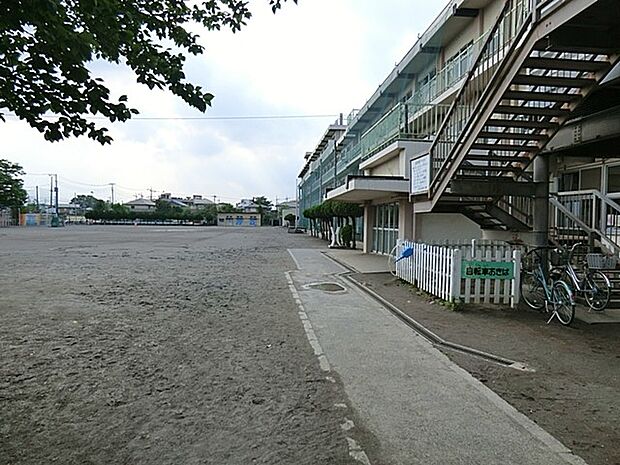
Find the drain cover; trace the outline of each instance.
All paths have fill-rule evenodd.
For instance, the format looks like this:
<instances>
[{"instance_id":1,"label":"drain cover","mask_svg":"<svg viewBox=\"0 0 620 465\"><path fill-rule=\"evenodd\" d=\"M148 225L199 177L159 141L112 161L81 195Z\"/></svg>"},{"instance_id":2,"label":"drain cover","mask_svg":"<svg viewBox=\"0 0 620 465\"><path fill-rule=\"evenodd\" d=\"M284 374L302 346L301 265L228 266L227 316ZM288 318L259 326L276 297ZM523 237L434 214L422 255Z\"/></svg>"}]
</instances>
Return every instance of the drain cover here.
<instances>
[{"instance_id":1,"label":"drain cover","mask_svg":"<svg viewBox=\"0 0 620 465\"><path fill-rule=\"evenodd\" d=\"M326 292L342 292L347 290L341 285L336 283L331 282L327 282L325 283L319 283L309 284L307 287L314 289L320 290Z\"/></svg>"}]
</instances>

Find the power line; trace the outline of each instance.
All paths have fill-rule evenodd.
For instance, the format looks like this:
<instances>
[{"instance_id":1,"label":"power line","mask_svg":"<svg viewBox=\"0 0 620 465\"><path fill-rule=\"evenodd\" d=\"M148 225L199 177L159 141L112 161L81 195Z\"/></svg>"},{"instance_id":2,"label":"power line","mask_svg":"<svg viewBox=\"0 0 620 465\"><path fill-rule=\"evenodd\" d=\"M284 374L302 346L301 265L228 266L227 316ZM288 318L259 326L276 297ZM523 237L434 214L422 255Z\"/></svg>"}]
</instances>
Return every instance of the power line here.
<instances>
[{"instance_id":1,"label":"power line","mask_svg":"<svg viewBox=\"0 0 620 465\"><path fill-rule=\"evenodd\" d=\"M61 180L66 183L72 184L80 186L91 187L101 188L105 188L109 187L109 183L103 184L90 184L72 180L65 177L61 177Z\"/></svg>"},{"instance_id":2,"label":"power line","mask_svg":"<svg viewBox=\"0 0 620 465\"><path fill-rule=\"evenodd\" d=\"M165 116L159 117L132 117L124 122L140 120L141 121L190 121L194 120L198 121L203 120L211 120L215 121L220 120L224 121L229 120L272 120L295 119L333 118L340 116L337 114L304 114L300 115L242 115L220 116L208 116L186 117L169 117ZM91 116L83 116L84 119L89 120L109 120L105 117ZM41 115L42 118L50 119L59 118L58 116L50 115ZM5 116L16 118L18 118L17 115L11 114L6 114Z\"/></svg>"}]
</instances>

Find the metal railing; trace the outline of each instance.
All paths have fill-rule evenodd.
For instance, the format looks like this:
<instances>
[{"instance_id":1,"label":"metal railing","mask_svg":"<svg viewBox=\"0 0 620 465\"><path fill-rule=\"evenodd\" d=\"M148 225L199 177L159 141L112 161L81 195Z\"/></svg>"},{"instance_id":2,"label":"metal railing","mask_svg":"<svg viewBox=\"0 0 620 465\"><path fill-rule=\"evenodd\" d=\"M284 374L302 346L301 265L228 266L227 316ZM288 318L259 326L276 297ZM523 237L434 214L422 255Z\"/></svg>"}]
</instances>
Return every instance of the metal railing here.
<instances>
[{"instance_id":1,"label":"metal railing","mask_svg":"<svg viewBox=\"0 0 620 465\"><path fill-rule=\"evenodd\" d=\"M338 151L337 158L337 172L340 173L344 169L357 158L359 158L361 151L361 145L356 142L351 142L342 149L343 150Z\"/></svg>"},{"instance_id":2,"label":"metal railing","mask_svg":"<svg viewBox=\"0 0 620 465\"><path fill-rule=\"evenodd\" d=\"M527 226L533 226L534 204L534 199L530 197L516 196L504 196L496 202L496 206L512 216Z\"/></svg>"},{"instance_id":3,"label":"metal railing","mask_svg":"<svg viewBox=\"0 0 620 465\"><path fill-rule=\"evenodd\" d=\"M607 196L596 190L565 192L557 194L557 199L552 199L551 204L556 209L555 216L550 215L555 224L555 229L566 232L579 227L582 231L587 231L595 236L589 240L599 239L602 245L620 255L620 205ZM560 213L556 212L561 204Z\"/></svg>"},{"instance_id":4,"label":"metal railing","mask_svg":"<svg viewBox=\"0 0 620 465\"><path fill-rule=\"evenodd\" d=\"M487 34L485 33L449 60L441 70L426 83L417 88L412 96L407 103L418 105L422 105L430 103L435 99L454 86L466 76L471 67L476 55L480 50L483 44Z\"/></svg>"},{"instance_id":5,"label":"metal railing","mask_svg":"<svg viewBox=\"0 0 620 465\"><path fill-rule=\"evenodd\" d=\"M430 140L434 135L448 112L450 105L444 104L428 104L398 103L367 131L360 138L361 159L366 159L397 140Z\"/></svg>"}]
</instances>

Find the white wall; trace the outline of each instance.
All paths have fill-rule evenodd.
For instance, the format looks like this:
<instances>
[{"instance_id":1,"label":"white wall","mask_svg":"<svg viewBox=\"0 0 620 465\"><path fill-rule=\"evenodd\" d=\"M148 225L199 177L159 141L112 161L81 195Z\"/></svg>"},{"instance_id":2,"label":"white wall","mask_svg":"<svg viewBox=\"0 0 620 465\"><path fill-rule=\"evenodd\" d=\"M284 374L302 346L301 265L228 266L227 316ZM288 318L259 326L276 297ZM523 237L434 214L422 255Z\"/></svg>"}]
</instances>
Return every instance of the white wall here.
<instances>
[{"instance_id":1,"label":"white wall","mask_svg":"<svg viewBox=\"0 0 620 465\"><path fill-rule=\"evenodd\" d=\"M395 156L395 157L376 167L369 169L370 175L377 176L401 176L405 175L401 171L400 160L399 156Z\"/></svg>"},{"instance_id":2,"label":"white wall","mask_svg":"<svg viewBox=\"0 0 620 465\"><path fill-rule=\"evenodd\" d=\"M449 241L460 240L467 241L473 239L478 239L482 238L482 231L478 225L463 215L456 213L419 213L415 215L414 222L415 240L425 241L429 242L451 240Z\"/></svg>"}]
</instances>

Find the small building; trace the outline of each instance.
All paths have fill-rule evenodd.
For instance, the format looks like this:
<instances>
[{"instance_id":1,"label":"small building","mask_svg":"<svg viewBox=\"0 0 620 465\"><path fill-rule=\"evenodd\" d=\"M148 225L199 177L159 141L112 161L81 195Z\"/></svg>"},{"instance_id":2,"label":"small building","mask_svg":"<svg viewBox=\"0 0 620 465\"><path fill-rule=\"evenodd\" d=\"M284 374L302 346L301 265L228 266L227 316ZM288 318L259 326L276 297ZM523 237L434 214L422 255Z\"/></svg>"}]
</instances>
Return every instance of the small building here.
<instances>
[{"instance_id":1,"label":"small building","mask_svg":"<svg viewBox=\"0 0 620 465\"><path fill-rule=\"evenodd\" d=\"M151 200L142 198L138 198L138 199L124 203L123 205L130 209L131 211L138 212L145 212L154 211L156 208L156 203Z\"/></svg>"},{"instance_id":2,"label":"small building","mask_svg":"<svg viewBox=\"0 0 620 465\"><path fill-rule=\"evenodd\" d=\"M261 215L257 213L218 213L217 225L220 226L235 227L233 226L242 227L257 227L261 225Z\"/></svg>"},{"instance_id":3,"label":"small building","mask_svg":"<svg viewBox=\"0 0 620 465\"><path fill-rule=\"evenodd\" d=\"M278 214L279 224L285 226L290 226L285 219L287 215L291 214L297 218L297 200L288 200L278 204L276 207Z\"/></svg>"}]
</instances>

